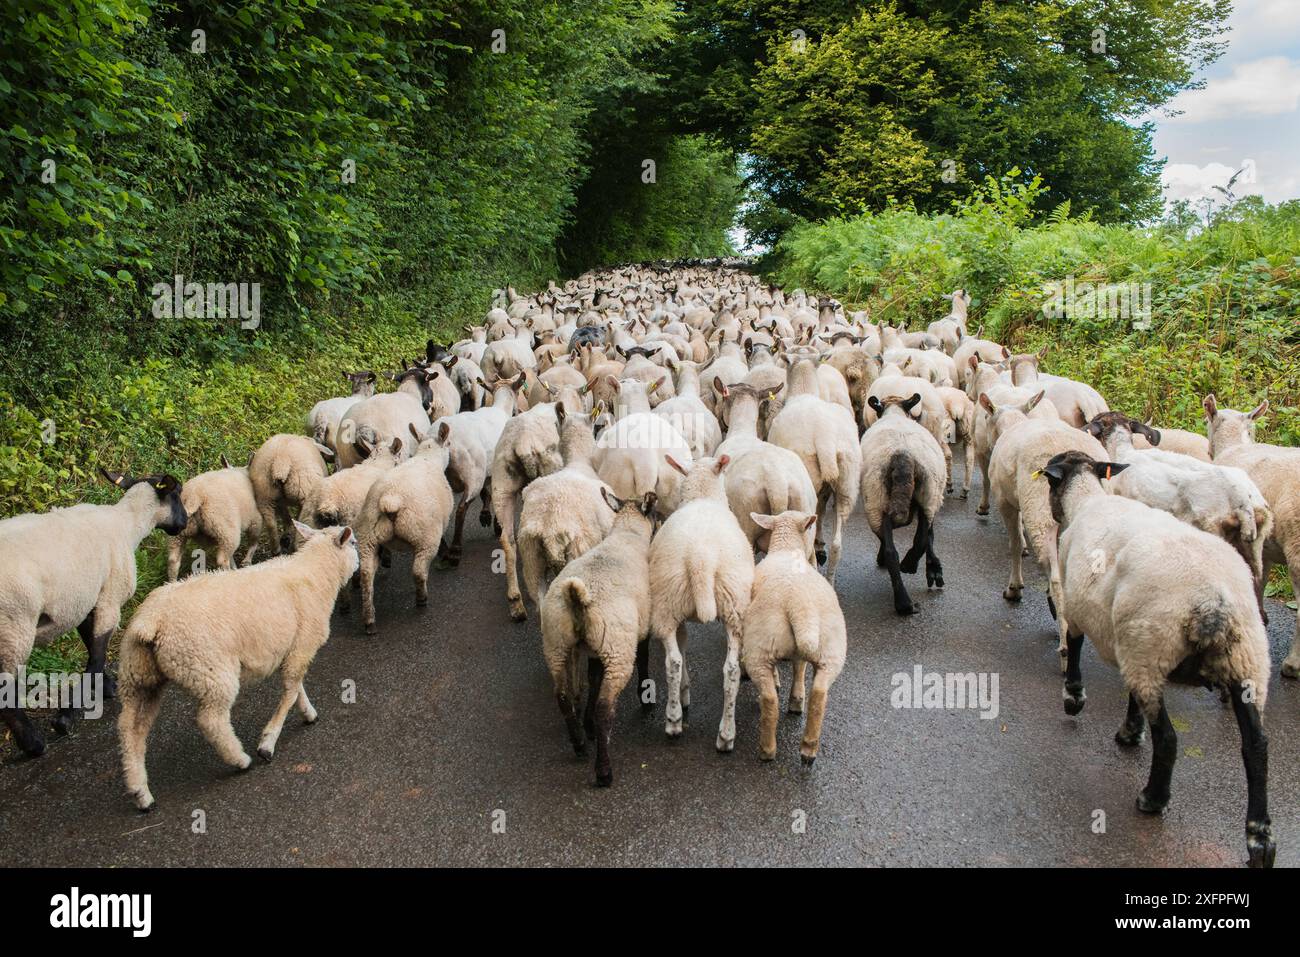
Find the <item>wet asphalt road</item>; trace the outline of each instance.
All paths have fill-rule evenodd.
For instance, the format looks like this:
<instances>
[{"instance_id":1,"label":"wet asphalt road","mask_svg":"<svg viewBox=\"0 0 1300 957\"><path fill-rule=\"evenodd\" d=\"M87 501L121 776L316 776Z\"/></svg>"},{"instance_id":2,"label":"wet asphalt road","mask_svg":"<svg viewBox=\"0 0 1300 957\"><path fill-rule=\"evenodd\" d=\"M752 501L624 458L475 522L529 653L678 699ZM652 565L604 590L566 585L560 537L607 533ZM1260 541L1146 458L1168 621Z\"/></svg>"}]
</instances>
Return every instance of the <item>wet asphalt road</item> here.
<instances>
[{"instance_id":1,"label":"wet asphalt road","mask_svg":"<svg viewBox=\"0 0 1300 957\"><path fill-rule=\"evenodd\" d=\"M357 613L335 617L333 632L306 681L321 719L312 727L290 714L274 762L236 773L220 763L195 726L193 701L171 690L150 740L148 767L158 808L147 816L135 811L122 790L111 704L104 720L82 722L37 761L18 759L10 742L0 746L0 865L191 866L304 865L1109 865L1234 866L1244 864L1245 780L1232 713L1209 690L1174 688L1167 702L1180 738L1171 805L1162 819L1143 817L1133 806L1151 761L1149 739L1135 752L1112 742L1127 701L1116 673L1085 649L1086 710L1076 719L1064 715L1053 627L1037 569L1025 562L1029 587L1020 607L1000 598L1008 569L1001 519L975 517L973 498L948 500L936 529L947 588L926 594L923 574L908 579L921 611L909 620L893 615L887 576L873 565L876 545L860 513L852 518L837 587L850 632L847 666L831 691L819 759L809 771L799 765L802 718L782 717L775 763L757 759L758 698L750 682L740 687L735 753L716 754L724 641L719 627L692 625L688 653L693 701L684 738L670 743L662 732L662 706L645 719L629 687L620 701L613 746L614 787L595 789L591 759L573 756L541 657L537 615L518 625L507 618L503 576L490 573L492 542L476 524L460 570L433 574L429 608L415 610L407 557L400 555L379 581L379 636L364 638ZM1277 674L1296 615L1272 601L1273 676L1266 721L1271 741L1270 805L1281 867L1300 863L1300 685ZM999 716L983 720L975 710L907 710L891 706L891 675L925 671L998 673ZM235 729L251 753L278 694L274 679L246 691L235 708ZM356 704L341 703L347 679L356 681ZM653 645L652 674L662 681L662 653ZM192 832L197 809L203 812L207 833ZM1105 813L1105 833L1094 833L1097 810Z\"/></svg>"}]
</instances>

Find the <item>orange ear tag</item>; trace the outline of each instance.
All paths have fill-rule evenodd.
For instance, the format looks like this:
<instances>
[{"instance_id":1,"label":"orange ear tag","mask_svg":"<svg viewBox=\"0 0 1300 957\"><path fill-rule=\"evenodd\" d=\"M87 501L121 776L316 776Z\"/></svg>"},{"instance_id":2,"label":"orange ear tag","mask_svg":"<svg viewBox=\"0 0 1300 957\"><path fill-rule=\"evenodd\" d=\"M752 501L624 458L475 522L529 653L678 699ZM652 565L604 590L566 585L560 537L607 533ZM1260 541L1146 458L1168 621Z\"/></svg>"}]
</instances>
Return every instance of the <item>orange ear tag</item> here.
<instances>
[{"instance_id":1,"label":"orange ear tag","mask_svg":"<svg viewBox=\"0 0 1300 957\"><path fill-rule=\"evenodd\" d=\"M1111 478L1111 467L1112 466L1108 465L1105 478L1109 481Z\"/></svg>"}]
</instances>

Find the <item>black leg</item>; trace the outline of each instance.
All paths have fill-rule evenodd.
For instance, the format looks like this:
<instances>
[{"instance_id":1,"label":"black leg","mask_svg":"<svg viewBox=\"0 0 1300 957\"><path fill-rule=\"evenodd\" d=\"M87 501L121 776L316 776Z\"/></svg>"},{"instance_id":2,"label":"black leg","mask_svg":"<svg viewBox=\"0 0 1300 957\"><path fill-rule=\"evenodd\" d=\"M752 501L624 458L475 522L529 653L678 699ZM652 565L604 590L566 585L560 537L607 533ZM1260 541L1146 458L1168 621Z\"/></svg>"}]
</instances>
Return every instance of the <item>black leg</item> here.
<instances>
[{"instance_id":1,"label":"black leg","mask_svg":"<svg viewBox=\"0 0 1300 957\"><path fill-rule=\"evenodd\" d=\"M481 526L486 527L492 522L492 517L490 511L490 497L491 495L490 482L486 482L480 494L481 509L479 515L479 522Z\"/></svg>"},{"instance_id":2,"label":"black leg","mask_svg":"<svg viewBox=\"0 0 1300 957\"><path fill-rule=\"evenodd\" d=\"M1072 716L1080 714L1085 705L1086 695L1081 674L1080 659L1085 636L1080 634L1076 636L1067 636L1067 663L1064 690L1064 709L1067 714Z\"/></svg>"},{"instance_id":3,"label":"black leg","mask_svg":"<svg viewBox=\"0 0 1300 957\"><path fill-rule=\"evenodd\" d=\"M895 610L900 615L914 614L915 608L903 584L899 566L899 557L893 539L893 525L891 516L887 513L882 516L880 537L885 558L885 564L890 576Z\"/></svg>"},{"instance_id":4,"label":"black leg","mask_svg":"<svg viewBox=\"0 0 1300 957\"><path fill-rule=\"evenodd\" d=\"M1250 867L1273 867L1276 852L1267 805L1267 785L1268 741L1263 729L1260 713L1253 701L1245 701L1243 684L1235 683L1229 689L1242 740L1242 754L1247 778L1248 798L1246 832Z\"/></svg>"},{"instance_id":5,"label":"black leg","mask_svg":"<svg viewBox=\"0 0 1300 957\"><path fill-rule=\"evenodd\" d=\"M654 707L654 701L648 701L645 696L649 688L646 682L650 681L649 672L649 657L650 643L648 639L638 642L636 657L637 679L637 695L641 702L642 713L653 711Z\"/></svg>"},{"instance_id":6,"label":"black leg","mask_svg":"<svg viewBox=\"0 0 1300 957\"><path fill-rule=\"evenodd\" d=\"M929 522L923 511L917 510L917 528L912 545L900 562L900 570L907 574L913 574L917 571L920 558L924 555L928 546Z\"/></svg>"},{"instance_id":7,"label":"black leg","mask_svg":"<svg viewBox=\"0 0 1300 957\"><path fill-rule=\"evenodd\" d=\"M609 749L612 732L614 705L613 701L602 701L597 704L595 718L597 750L596 763L596 785L602 787L610 786L613 778ZM603 666L601 672L603 676Z\"/></svg>"},{"instance_id":8,"label":"black leg","mask_svg":"<svg viewBox=\"0 0 1300 957\"><path fill-rule=\"evenodd\" d=\"M1177 751L1177 736L1168 715L1163 698L1161 698L1158 716L1151 724L1153 755L1148 783L1137 799L1138 810L1152 815L1162 813L1170 800L1170 784Z\"/></svg>"},{"instance_id":9,"label":"black leg","mask_svg":"<svg viewBox=\"0 0 1300 957\"><path fill-rule=\"evenodd\" d=\"M934 526L931 522L928 531L928 538L926 550L926 569L927 587L944 588L943 568L934 548Z\"/></svg>"},{"instance_id":10,"label":"black leg","mask_svg":"<svg viewBox=\"0 0 1300 957\"><path fill-rule=\"evenodd\" d=\"M585 753L585 738L582 726L577 716L575 704L571 698L563 692L557 692L556 697L557 703L566 723L566 728L575 754L580 756Z\"/></svg>"},{"instance_id":11,"label":"black leg","mask_svg":"<svg viewBox=\"0 0 1300 957\"><path fill-rule=\"evenodd\" d=\"M37 757L44 753L46 747L44 737L23 710L17 707L0 707L0 720L8 728L19 748L30 757Z\"/></svg>"},{"instance_id":12,"label":"black leg","mask_svg":"<svg viewBox=\"0 0 1300 957\"><path fill-rule=\"evenodd\" d=\"M1140 745L1145 733L1145 718L1136 697L1130 693L1126 718L1124 723L1116 734L1115 739L1118 744L1128 747Z\"/></svg>"},{"instance_id":13,"label":"black leg","mask_svg":"<svg viewBox=\"0 0 1300 957\"><path fill-rule=\"evenodd\" d=\"M583 722L584 730L589 737L595 736L595 720L596 705L604 675L604 663L597 657L591 654L588 658L588 695Z\"/></svg>"}]
</instances>

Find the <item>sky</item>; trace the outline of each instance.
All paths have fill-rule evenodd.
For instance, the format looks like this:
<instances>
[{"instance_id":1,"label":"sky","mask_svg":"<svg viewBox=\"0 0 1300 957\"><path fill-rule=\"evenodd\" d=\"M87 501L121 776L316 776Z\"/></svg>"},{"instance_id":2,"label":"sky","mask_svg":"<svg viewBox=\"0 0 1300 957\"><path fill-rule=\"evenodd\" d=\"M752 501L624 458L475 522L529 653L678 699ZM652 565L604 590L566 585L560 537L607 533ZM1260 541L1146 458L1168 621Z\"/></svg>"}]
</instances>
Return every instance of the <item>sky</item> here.
<instances>
[{"instance_id":1,"label":"sky","mask_svg":"<svg viewBox=\"0 0 1300 957\"><path fill-rule=\"evenodd\" d=\"M1168 159L1162 175L1166 201L1211 197L1221 203L1224 197L1211 187L1226 185L1232 174L1253 160L1253 180L1249 171L1232 187L1237 196L1258 194L1271 204L1300 197L1300 0L1236 0L1229 22L1228 50L1204 72L1205 88L1185 91L1150 118L1157 124L1154 139L1156 156ZM1160 115L1168 110L1183 111L1177 116Z\"/></svg>"}]
</instances>

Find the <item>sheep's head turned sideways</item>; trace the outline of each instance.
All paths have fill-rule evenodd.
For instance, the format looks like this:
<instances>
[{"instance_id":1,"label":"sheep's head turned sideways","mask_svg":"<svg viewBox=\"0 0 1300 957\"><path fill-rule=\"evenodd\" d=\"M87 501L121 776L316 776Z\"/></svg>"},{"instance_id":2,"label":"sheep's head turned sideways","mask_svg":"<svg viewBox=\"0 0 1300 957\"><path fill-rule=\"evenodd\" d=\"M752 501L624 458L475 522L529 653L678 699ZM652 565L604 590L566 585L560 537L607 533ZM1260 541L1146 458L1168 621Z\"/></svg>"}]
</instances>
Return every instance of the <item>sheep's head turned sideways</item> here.
<instances>
[{"instance_id":1,"label":"sheep's head turned sideways","mask_svg":"<svg viewBox=\"0 0 1300 957\"><path fill-rule=\"evenodd\" d=\"M911 397L905 400L893 398L886 400L883 404L877 396L869 396L868 405L876 414L878 418L883 418L887 410L892 407L898 407L910 418L919 419L919 413L914 417L911 411L920 404L922 396L918 393L914 393Z\"/></svg>"},{"instance_id":2,"label":"sheep's head turned sideways","mask_svg":"<svg viewBox=\"0 0 1300 957\"><path fill-rule=\"evenodd\" d=\"M1035 476L1045 477L1049 484L1049 498L1054 520L1064 528L1066 521L1063 502L1065 493L1079 476L1094 476L1099 483L1128 468L1127 464L1096 460L1085 453L1072 450L1055 455Z\"/></svg>"},{"instance_id":3,"label":"sheep's head turned sideways","mask_svg":"<svg viewBox=\"0 0 1300 957\"><path fill-rule=\"evenodd\" d=\"M1265 399L1252 411L1245 413L1230 409L1218 407L1215 395L1210 392L1203 401L1207 424L1207 435L1212 450L1222 445L1231 445L1254 442L1256 420L1269 411L1269 402Z\"/></svg>"},{"instance_id":4,"label":"sheep's head turned sideways","mask_svg":"<svg viewBox=\"0 0 1300 957\"><path fill-rule=\"evenodd\" d=\"M1096 415L1083 429L1105 444L1108 436L1119 429L1144 436L1152 446L1158 446L1161 440L1160 432L1141 422L1116 411L1108 411Z\"/></svg>"},{"instance_id":5,"label":"sheep's head turned sideways","mask_svg":"<svg viewBox=\"0 0 1300 957\"><path fill-rule=\"evenodd\" d=\"M157 502L157 510L154 516L154 526L173 536L179 534L186 526L189 516L181 500L182 483L170 474L159 473L142 476L133 476L101 469L105 479L125 492L137 485L147 483L154 492Z\"/></svg>"}]
</instances>

